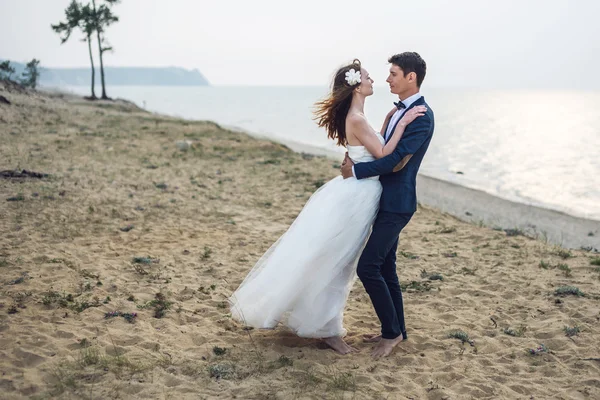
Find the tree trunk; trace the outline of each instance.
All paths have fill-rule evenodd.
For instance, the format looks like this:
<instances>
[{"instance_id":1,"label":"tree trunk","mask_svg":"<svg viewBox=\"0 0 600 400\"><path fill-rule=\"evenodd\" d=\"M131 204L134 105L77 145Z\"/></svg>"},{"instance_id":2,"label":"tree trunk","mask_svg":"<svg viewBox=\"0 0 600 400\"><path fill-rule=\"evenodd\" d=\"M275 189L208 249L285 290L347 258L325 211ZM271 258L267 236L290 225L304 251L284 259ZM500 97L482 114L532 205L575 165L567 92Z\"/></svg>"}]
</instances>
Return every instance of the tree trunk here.
<instances>
[{"instance_id":1,"label":"tree trunk","mask_svg":"<svg viewBox=\"0 0 600 400\"><path fill-rule=\"evenodd\" d=\"M108 99L108 96L106 94L105 82L105 78L103 64L103 52L102 45L101 36L100 32L101 28L99 25L99 21L96 7L95 0L92 0L95 21L96 23L96 28L97 38L99 49L100 64L101 72L102 95L102 99Z\"/></svg>"},{"instance_id":2,"label":"tree trunk","mask_svg":"<svg viewBox=\"0 0 600 400\"><path fill-rule=\"evenodd\" d=\"M92 50L91 41L91 34L87 36L88 46L90 58L91 66L91 97L92 99L96 99L95 90L95 69Z\"/></svg>"}]
</instances>

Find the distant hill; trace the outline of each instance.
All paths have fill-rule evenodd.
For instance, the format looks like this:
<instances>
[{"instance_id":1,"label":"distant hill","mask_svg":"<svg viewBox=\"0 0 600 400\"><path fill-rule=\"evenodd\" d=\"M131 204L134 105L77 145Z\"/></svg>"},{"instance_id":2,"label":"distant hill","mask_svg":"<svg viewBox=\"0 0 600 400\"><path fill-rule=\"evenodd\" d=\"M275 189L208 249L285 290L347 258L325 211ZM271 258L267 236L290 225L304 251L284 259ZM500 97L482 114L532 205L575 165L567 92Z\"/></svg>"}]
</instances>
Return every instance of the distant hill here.
<instances>
[{"instance_id":1,"label":"distant hill","mask_svg":"<svg viewBox=\"0 0 600 400\"><path fill-rule=\"evenodd\" d=\"M119 85L169 86L206 86L210 85L208 81L198 69L188 70L177 67L105 67L105 77L107 84L112 86ZM46 86L81 85L90 85L91 81L91 72L90 68L43 68L41 69L40 84ZM16 71L13 77L20 77L25 67L24 64L10 61ZM100 69L97 65L96 70L96 85L100 85Z\"/></svg>"}]
</instances>

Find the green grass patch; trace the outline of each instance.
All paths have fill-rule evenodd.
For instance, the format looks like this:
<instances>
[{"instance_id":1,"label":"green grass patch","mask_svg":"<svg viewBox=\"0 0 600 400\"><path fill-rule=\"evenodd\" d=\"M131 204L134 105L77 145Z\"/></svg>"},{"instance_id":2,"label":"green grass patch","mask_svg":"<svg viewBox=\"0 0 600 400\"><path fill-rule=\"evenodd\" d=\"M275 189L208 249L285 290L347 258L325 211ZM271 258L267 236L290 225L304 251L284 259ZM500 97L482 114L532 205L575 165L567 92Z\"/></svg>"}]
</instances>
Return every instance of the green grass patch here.
<instances>
[{"instance_id":1,"label":"green grass patch","mask_svg":"<svg viewBox=\"0 0 600 400\"><path fill-rule=\"evenodd\" d=\"M554 293L555 295L560 296L565 296L572 295L582 297L586 295L578 288L573 286L563 286L558 288L557 288Z\"/></svg>"}]
</instances>

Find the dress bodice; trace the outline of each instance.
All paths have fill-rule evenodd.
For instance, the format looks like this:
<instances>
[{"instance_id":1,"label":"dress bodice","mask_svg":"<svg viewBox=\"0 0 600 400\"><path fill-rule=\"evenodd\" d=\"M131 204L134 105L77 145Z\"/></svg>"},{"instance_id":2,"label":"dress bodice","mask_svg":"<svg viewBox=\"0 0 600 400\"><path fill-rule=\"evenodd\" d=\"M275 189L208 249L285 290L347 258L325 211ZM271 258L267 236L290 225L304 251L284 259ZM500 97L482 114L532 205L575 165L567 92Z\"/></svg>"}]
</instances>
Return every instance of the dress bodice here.
<instances>
[{"instance_id":1,"label":"dress bodice","mask_svg":"<svg viewBox=\"0 0 600 400\"><path fill-rule=\"evenodd\" d=\"M368 162L375 160L375 157L372 156L366 148L365 146L357 146L347 145L348 154L349 156L355 164L359 163ZM385 141L383 137L379 133L375 133L376 137L380 140L381 144L384 145Z\"/></svg>"}]
</instances>

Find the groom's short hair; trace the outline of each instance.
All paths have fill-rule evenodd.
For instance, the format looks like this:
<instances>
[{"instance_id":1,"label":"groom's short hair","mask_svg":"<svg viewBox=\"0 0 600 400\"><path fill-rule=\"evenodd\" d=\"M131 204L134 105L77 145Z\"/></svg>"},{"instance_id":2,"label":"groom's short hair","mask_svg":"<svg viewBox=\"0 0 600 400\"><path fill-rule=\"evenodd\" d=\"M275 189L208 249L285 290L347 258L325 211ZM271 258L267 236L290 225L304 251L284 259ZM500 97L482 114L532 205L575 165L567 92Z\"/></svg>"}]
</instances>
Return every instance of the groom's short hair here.
<instances>
[{"instance_id":1,"label":"groom's short hair","mask_svg":"<svg viewBox=\"0 0 600 400\"><path fill-rule=\"evenodd\" d=\"M402 70L405 76L411 72L415 72L417 76L417 86L420 87L425 77L426 73L426 64L419 54L415 52L405 52L391 56L388 60L388 62L397 66Z\"/></svg>"}]
</instances>

